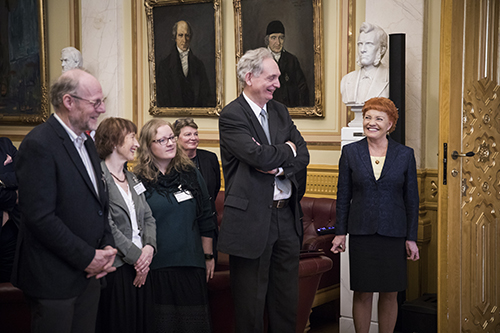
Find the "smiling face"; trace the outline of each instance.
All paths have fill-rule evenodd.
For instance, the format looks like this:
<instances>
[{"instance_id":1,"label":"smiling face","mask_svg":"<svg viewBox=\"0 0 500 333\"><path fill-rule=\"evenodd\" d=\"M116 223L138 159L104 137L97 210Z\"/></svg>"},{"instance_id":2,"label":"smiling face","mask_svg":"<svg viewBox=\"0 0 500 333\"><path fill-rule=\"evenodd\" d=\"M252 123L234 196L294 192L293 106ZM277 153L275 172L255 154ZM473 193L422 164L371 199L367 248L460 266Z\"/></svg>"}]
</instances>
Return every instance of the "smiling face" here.
<instances>
[{"instance_id":1,"label":"smiling face","mask_svg":"<svg viewBox=\"0 0 500 333\"><path fill-rule=\"evenodd\" d=\"M393 125L392 121L389 120L389 116L385 112L373 110L367 110L363 118L363 127L365 136L370 140L380 140L381 138L385 138L389 130Z\"/></svg>"},{"instance_id":2,"label":"smiling face","mask_svg":"<svg viewBox=\"0 0 500 333\"><path fill-rule=\"evenodd\" d=\"M244 91L247 96L260 107L263 108L266 103L273 98L273 94L276 89L280 87L279 78L281 73L277 64L272 58L265 58L262 63L262 71L260 75L256 76L251 73L247 73L245 79L246 84Z\"/></svg>"},{"instance_id":3,"label":"smiling face","mask_svg":"<svg viewBox=\"0 0 500 333\"><path fill-rule=\"evenodd\" d=\"M94 101L103 100L103 95L101 86L97 80L89 74L82 76L77 94L76 95L83 99L79 99L71 97L72 101L68 116L69 127L78 135L86 131L96 130L98 125L98 118L100 114L105 113L106 109L103 101L96 109L91 102L87 100Z\"/></svg>"},{"instance_id":4,"label":"smiling face","mask_svg":"<svg viewBox=\"0 0 500 333\"><path fill-rule=\"evenodd\" d=\"M117 153L127 161L133 161L135 152L139 146L139 144L136 138L136 133L132 132L127 134L124 138L123 143L119 146L117 146Z\"/></svg>"},{"instance_id":5,"label":"smiling face","mask_svg":"<svg viewBox=\"0 0 500 333\"><path fill-rule=\"evenodd\" d=\"M184 52L188 50L190 45L191 34L189 28L189 27L185 21L179 21L177 25L176 44L179 49Z\"/></svg>"},{"instance_id":6,"label":"smiling face","mask_svg":"<svg viewBox=\"0 0 500 333\"><path fill-rule=\"evenodd\" d=\"M269 35L269 47L273 52L278 53L282 51L284 43L285 37L286 36L282 33L274 33Z\"/></svg>"},{"instance_id":7,"label":"smiling face","mask_svg":"<svg viewBox=\"0 0 500 333\"><path fill-rule=\"evenodd\" d=\"M164 146L157 142L151 142L151 151L157 162L160 166L160 170L162 165L166 167L175 156L177 147L174 135L172 130L169 125L163 125L157 129L156 136L155 134L154 140L164 139Z\"/></svg>"},{"instance_id":8,"label":"smiling face","mask_svg":"<svg viewBox=\"0 0 500 333\"><path fill-rule=\"evenodd\" d=\"M199 142L198 130L194 128L189 126L184 126L180 131L178 138L178 142L180 147L185 151L190 151L197 149Z\"/></svg>"}]
</instances>

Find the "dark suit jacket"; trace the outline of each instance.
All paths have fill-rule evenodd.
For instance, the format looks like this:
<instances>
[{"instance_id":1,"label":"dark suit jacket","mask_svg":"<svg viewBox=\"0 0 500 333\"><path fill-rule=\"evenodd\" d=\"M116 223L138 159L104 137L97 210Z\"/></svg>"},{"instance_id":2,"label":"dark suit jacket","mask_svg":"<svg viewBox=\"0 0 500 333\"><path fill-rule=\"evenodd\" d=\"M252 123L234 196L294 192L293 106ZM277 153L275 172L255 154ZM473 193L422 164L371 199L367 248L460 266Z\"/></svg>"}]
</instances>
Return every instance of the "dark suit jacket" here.
<instances>
[{"instance_id":1,"label":"dark suit jacket","mask_svg":"<svg viewBox=\"0 0 500 333\"><path fill-rule=\"evenodd\" d=\"M157 107L202 107L215 106L215 96L211 93L210 86L203 62L199 59L190 51L188 57L188 77L184 76L181 60L176 45L168 56L160 62L157 71L156 79L157 85Z\"/></svg>"},{"instance_id":2,"label":"dark suit jacket","mask_svg":"<svg viewBox=\"0 0 500 333\"><path fill-rule=\"evenodd\" d=\"M219 192L221 184L220 166L217 155L215 153L205 150L201 149L197 149L196 153L198 160L199 165L199 169L206 183L208 191L211 197L213 211L215 212L215 201Z\"/></svg>"},{"instance_id":3,"label":"dark suit jacket","mask_svg":"<svg viewBox=\"0 0 500 333\"><path fill-rule=\"evenodd\" d=\"M269 127L272 145L266 144L267 139L259 121L242 95L241 95L222 110L219 120L220 143L222 162L225 180L225 194L224 213L219 236L219 250L226 253L246 258L255 259L262 254L267 242L271 218L274 187L274 176L257 171L257 169L267 171L281 166L284 170L284 177L290 179L293 185L293 191L290 204L295 217L295 225L298 237L302 235L297 190L299 186L295 177L296 173L303 171L309 162L309 155L306 144L293 122L286 107L282 104L273 100L267 102L267 109L269 117ZM289 140L293 142L298 150L295 158L291 149L285 142Z\"/></svg>"},{"instance_id":4,"label":"dark suit jacket","mask_svg":"<svg viewBox=\"0 0 500 333\"><path fill-rule=\"evenodd\" d=\"M16 189L17 191L17 180L15 174L15 164L17 152L16 147L12 144L11 140L3 136L0 140L0 179L6 186L6 188L0 187L0 212L5 211L9 212L13 210L16 204L17 196ZM7 154L12 158L12 162L5 165L4 164L7 158Z\"/></svg>"},{"instance_id":5,"label":"dark suit jacket","mask_svg":"<svg viewBox=\"0 0 500 333\"><path fill-rule=\"evenodd\" d=\"M17 250L13 273L13 284L23 290L26 295L37 298L54 299L65 299L75 297L84 291L89 281L84 271L94 258L95 250L109 245L115 246L108 222L108 195L93 140L89 137L84 143L95 171L99 195L96 192L79 154L69 136L53 114L46 122L34 128L25 138L20 146L16 168L16 173L19 185L19 204L21 212L21 224Z\"/></svg>"},{"instance_id":6,"label":"dark suit jacket","mask_svg":"<svg viewBox=\"0 0 500 333\"><path fill-rule=\"evenodd\" d=\"M276 89L273 95L273 99L282 103L289 107L307 106L311 106L309 96L309 91L306 80L297 57L293 55L285 50L282 50L280 59L279 59L278 64L281 74L279 78L280 84L280 88Z\"/></svg>"},{"instance_id":7,"label":"dark suit jacket","mask_svg":"<svg viewBox=\"0 0 500 333\"><path fill-rule=\"evenodd\" d=\"M369 235L377 233L385 236L404 237L408 240L417 241L419 201L416 167L413 149L400 144L390 138L382 173L379 179L375 179L370 158L367 138L347 145L343 147L339 165L339 172L336 207L337 213L336 234L343 235L347 233L359 235Z\"/></svg>"}]
</instances>

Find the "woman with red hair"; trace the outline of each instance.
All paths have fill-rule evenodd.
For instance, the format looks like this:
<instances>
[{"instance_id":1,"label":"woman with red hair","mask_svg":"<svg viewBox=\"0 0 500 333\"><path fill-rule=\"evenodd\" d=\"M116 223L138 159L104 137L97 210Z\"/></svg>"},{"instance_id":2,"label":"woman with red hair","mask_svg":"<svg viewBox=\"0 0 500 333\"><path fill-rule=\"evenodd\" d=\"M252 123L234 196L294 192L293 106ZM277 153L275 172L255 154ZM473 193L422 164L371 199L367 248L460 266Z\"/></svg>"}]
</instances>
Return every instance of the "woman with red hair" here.
<instances>
[{"instance_id":1,"label":"woman with red hair","mask_svg":"<svg viewBox=\"0 0 500 333\"><path fill-rule=\"evenodd\" d=\"M417 237L419 202L415 157L412 149L396 142L387 135L395 130L398 117L398 112L393 102L386 98L378 97L367 100L362 110L365 139L344 146L339 163L339 172L336 207L337 211L336 236L332 242L332 252L337 253L346 251L346 235L349 234L350 289L354 291L353 302L353 316L356 333L369 332L371 317L373 292L379 292L378 312L379 318L379 332L393 332L397 317L397 293L406 289L407 281L406 260L419 260L419 251L416 243Z\"/></svg>"}]
</instances>

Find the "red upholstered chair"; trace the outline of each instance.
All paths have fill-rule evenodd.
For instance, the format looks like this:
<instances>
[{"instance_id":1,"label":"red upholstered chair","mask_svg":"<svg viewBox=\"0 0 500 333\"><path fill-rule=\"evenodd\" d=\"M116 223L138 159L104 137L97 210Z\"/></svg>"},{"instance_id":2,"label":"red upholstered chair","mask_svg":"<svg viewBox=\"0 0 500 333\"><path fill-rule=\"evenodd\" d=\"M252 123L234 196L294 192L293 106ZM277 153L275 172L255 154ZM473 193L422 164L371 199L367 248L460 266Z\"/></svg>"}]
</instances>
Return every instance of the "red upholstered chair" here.
<instances>
[{"instance_id":1,"label":"red upholstered chair","mask_svg":"<svg viewBox=\"0 0 500 333\"><path fill-rule=\"evenodd\" d=\"M335 235L333 234L318 235L317 229L334 227L336 220L336 199L322 198L302 197L301 203L303 214L303 227L304 232L302 249L306 251L321 251L333 261L333 267L322 275L314 303L314 307L340 298L340 254L333 254L330 250L332 241Z\"/></svg>"},{"instance_id":2,"label":"red upholstered chair","mask_svg":"<svg viewBox=\"0 0 500 333\"><path fill-rule=\"evenodd\" d=\"M322 274L332 269L332 261L320 251L316 251L312 249L301 253L299 265L299 300L296 333L303 333L308 325L309 315ZM209 297L214 333L230 333L234 332L234 311L230 288L229 258L227 254L219 253L219 257L214 278L208 283ZM216 206L219 224L221 223L223 212L224 192L220 191L216 201Z\"/></svg>"}]
</instances>

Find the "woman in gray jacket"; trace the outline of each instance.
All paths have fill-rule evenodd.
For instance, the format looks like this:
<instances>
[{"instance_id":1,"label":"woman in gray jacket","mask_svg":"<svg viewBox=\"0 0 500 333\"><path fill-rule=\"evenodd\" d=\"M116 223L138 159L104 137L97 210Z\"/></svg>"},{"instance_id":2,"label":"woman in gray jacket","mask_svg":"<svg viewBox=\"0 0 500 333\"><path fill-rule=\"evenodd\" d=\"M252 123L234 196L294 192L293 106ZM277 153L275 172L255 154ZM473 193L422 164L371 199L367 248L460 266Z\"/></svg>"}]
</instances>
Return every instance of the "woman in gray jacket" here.
<instances>
[{"instance_id":1,"label":"woman in gray jacket","mask_svg":"<svg viewBox=\"0 0 500 333\"><path fill-rule=\"evenodd\" d=\"M97 331L104 332L150 332L153 321L152 305L153 303L151 282L148 278L149 266L156 249L156 225L155 220L143 194L145 188L135 175L126 169L126 162L133 161L135 151L139 146L136 138L137 126L127 119L110 117L104 120L98 127L95 137L96 148L102 161L103 178L109 193L109 222L118 252L113 265L118 269L107 277L107 287L102 290L98 318Z\"/></svg>"}]
</instances>

